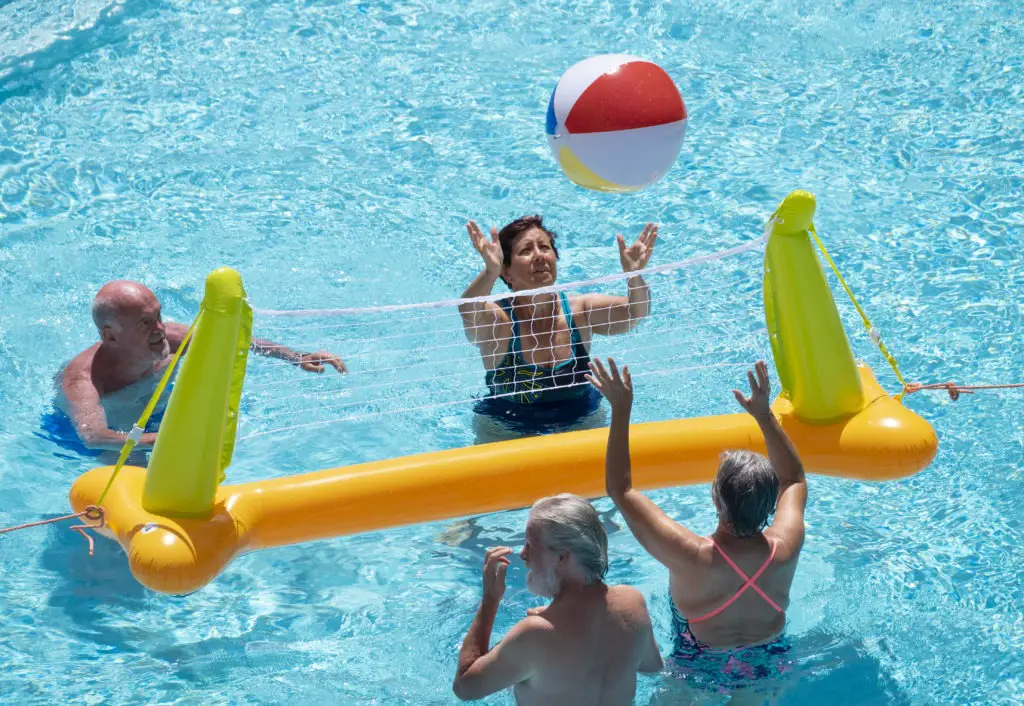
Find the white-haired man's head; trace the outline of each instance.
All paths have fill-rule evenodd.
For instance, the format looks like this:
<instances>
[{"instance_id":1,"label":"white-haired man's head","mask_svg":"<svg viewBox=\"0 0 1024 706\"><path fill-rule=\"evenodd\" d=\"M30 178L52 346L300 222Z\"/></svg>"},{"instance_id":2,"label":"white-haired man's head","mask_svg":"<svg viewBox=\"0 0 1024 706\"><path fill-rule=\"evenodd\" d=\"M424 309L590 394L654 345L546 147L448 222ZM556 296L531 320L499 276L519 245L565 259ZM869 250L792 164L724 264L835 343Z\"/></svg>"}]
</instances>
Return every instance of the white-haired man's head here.
<instances>
[{"instance_id":1,"label":"white-haired man's head","mask_svg":"<svg viewBox=\"0 0 1024 706\"><path fill-rule=\"evenodd\" d=\"M562 494L538 500L531 508L527 522L525 543L521 555L528 568L527 586L530 591L540 596L555 597L567 581L585 584L603 580L608 568L607 535L596 511L587 499L571 494Z\"/></svg>"}]
</instances>

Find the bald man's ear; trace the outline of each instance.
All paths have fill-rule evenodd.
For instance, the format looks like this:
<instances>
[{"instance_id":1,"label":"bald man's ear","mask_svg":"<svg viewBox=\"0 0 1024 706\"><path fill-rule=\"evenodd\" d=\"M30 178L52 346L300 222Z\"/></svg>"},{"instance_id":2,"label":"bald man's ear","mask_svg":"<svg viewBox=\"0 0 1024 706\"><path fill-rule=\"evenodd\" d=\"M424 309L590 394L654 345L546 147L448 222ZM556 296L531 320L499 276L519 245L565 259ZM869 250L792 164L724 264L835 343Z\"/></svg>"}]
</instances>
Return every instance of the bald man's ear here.
<instances>
[{"instance_id":1,"label":"bald man's ear","mask_svg":"<svg viewBox=\"0 0 1024 706\"><path fill-rule=\"evenodd\" d=\"M100 330L100 337L102 342L116 342L116 336L113 327L109 325L104 325Z\"/></svg>"}]
</instances>

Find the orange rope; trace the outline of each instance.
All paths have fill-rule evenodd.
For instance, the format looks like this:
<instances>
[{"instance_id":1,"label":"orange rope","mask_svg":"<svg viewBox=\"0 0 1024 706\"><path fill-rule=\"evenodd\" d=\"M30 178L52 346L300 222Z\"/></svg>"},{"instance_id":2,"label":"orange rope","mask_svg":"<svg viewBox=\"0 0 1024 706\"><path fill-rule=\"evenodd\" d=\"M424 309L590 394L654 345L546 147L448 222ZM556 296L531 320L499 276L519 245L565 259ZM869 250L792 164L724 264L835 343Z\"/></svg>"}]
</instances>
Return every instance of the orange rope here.
<instances>
[{"instance_id":1,"label":"orange rope","mask_svg":"<svg viewBox=\"0 0 1024 706\"><path fill-rule=\"evenodd\" d=\"M923 385L919 383L909 383L904 386L904 394L910 394L921 391L930 390L946 390L953 401L957 400L961 393L968 394L972 394L977 390L1000 389L1007 389L1024 388L1024 383L1005 384L997 385L958 385L952 382Z\"/></svg>"},{"instance_id":2,"label":"orange rope","mask_svg":"<svg viewBox=\"0 0 1024 706\"><path fill-rule=\"evenodd\" d=\"M0 528L0 535L15 531L59 522L84 517L88 520L100 523L95 525L86 523L70 527L70 529L77 532L89 541L89 557L94 555L94 542L92 536L86 533L86 529L97 529L105 526L104 512L101 507L90 505L84 511L45 520L23 524L6 528Z\"/></svg>"}]
</instances>

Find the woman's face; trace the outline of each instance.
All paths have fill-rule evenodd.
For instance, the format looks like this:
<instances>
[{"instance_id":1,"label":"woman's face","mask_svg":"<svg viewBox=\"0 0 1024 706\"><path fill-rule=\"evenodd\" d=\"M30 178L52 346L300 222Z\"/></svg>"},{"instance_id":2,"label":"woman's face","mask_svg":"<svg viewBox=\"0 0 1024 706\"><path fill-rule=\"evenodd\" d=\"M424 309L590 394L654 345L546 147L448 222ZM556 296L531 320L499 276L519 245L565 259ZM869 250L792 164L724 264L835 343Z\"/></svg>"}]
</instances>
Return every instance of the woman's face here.
<instances>
[{"instance_id":1,"label":"woman's face","mask_svg":"<svg viewBox=\"0 0 1024 706\"><path fill-rule=\"evenodd\" d=\"M503 269L503 277L514 291L533 289L553 285L557 276L557 259L550 237L540 228L532 228L516 237L511 246L510 263Z\"/></svg>"}]
</instances>

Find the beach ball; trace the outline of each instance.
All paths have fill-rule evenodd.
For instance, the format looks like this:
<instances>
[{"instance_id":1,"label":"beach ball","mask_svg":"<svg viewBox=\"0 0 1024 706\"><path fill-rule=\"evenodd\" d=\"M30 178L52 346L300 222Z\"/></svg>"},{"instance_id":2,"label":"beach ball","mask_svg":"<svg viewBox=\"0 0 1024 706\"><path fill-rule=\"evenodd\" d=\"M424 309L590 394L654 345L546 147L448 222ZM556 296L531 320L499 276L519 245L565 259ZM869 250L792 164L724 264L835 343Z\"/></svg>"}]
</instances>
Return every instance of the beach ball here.
<instances>
[{"instance_id":1,"label":"beach ball","mask_svg":"<svg viewBox=\"0 0 1024 706\"><path fill-rule=\"evenodd\" d=\"M670 76L656 64L634 56L616 54L594 56L576 64L565 72L552 93L547 111L546 130L549 145L565 175L578 185L594 190L619 193L638 191L664 177L675 161L683 144L687 112L680 93Z\"/></svg>"}]
</instances>

